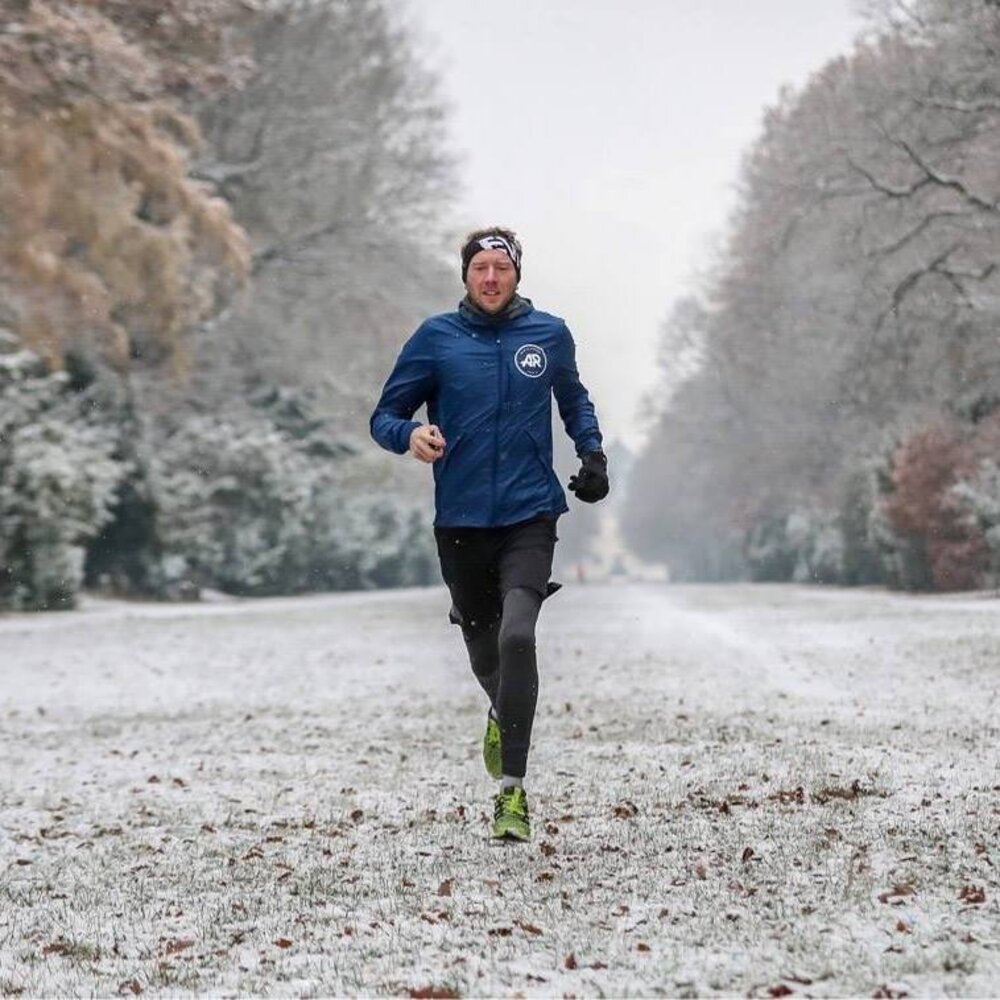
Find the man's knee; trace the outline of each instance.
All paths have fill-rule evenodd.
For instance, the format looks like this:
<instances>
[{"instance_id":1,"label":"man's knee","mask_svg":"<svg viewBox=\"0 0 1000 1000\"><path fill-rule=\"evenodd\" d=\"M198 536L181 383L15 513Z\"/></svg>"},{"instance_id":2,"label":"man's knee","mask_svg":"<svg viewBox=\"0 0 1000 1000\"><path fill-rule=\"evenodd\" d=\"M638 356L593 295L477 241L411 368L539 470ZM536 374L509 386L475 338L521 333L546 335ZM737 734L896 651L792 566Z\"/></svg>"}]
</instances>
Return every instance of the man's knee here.
<instances>
[{"instance_id":1,"label":"man's knee","mask_svg":"<svg viewBox=\"0 0 1000 1000\"><path fill-rule=\"evenodd\" d=\"M535 628L542 598L536 592L527 588L513 588L505 597L499 640L501 651L515 652L533 650L535 645Z\"/></svg>"},{"instance_id":2,"label":"man's knee","mask_svg":"<svg viewBox=\"0 0 1000 1000\"><path fill-rule=\"evenodd\" d=\"M505 654L522 654L528 651L534 651L536 642L534 628L521 627L501 628L499 640L499 645L501 656Z\"/></svg>"}]
</instances>

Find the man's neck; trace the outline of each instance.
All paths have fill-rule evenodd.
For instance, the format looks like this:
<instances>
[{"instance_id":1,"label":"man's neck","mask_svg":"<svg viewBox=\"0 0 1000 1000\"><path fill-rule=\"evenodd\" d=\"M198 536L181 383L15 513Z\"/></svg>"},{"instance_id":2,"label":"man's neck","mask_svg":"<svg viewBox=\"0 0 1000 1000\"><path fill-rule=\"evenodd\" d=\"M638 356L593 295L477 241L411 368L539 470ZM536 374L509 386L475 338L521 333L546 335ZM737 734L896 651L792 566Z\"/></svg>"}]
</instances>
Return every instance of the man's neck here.
<instances>
[{"instance_id":1,"label":"man's neck","mask_svg":"<svg viewBox=\"0 0 1000 1000\"><path fill-rule=\"evenodd\" d=\"M464 297L459 306L460 311L470 313L478 319L496 323L507 321L521 315L530 308L530 301L524 298L515 292L503 307L493 312L484 309L472 300L468 294Z\"/></svg>"}]
</instances>

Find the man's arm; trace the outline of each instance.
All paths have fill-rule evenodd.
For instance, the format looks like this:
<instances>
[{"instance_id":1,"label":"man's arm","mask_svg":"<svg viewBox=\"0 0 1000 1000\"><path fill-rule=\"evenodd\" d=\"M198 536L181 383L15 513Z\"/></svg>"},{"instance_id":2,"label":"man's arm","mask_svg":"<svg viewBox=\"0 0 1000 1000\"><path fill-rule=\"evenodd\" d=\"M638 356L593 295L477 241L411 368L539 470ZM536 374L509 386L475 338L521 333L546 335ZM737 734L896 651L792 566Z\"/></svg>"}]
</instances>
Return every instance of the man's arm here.
<instances>
[{"instance_id":1,"label":"man's arm","mask_svg":"<svg viewBox=\"0 0 1000 1000\"><path fill-rule=\"evenodd\" d=\"M422 425L412 419L414 412L433 395L435 387L434 361L430 338L422 325L403 347L383 388L381 396L370 419L370 432L375 441L384 448L399 455L409 451L411 434Z\"/></svg>"},{"instance_id":2,"label":"man's arm","mask_svg":"<svg viewBox=\"0 0 1000 1000\"><path fill-rule=\"evenodd\" d=\"M569 330L564 326L566 340L560 364L557 368L553 382L553 389L559 412L567 433L574 442L578 458L601 450L603 440L594 408L587 391L580 380L575 357L575 344Z\"/></svg>"}]
</instances>

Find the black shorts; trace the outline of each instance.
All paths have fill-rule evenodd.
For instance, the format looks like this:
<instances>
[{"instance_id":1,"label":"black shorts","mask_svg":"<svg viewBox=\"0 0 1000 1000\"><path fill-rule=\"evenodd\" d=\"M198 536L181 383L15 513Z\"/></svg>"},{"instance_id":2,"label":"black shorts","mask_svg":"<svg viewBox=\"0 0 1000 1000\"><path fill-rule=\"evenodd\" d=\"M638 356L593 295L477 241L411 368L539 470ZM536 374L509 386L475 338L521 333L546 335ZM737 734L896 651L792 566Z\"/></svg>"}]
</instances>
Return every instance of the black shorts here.
<instances>
[{"instance_id":1,"label":"black shorts","mask_svg":"<svg viewBox=\"0 0 1000 1000\"><path fill-rule=\"evenodd\" d=\"M544 599L561 586L549 581L555 544L557 515L544 515L516 524L494 528L434 528L442 574L452 597L451 621L464 626L487 626L499 621L504 597L511 588L521 587L533 590Z\"/></svg>"}]
</instances>

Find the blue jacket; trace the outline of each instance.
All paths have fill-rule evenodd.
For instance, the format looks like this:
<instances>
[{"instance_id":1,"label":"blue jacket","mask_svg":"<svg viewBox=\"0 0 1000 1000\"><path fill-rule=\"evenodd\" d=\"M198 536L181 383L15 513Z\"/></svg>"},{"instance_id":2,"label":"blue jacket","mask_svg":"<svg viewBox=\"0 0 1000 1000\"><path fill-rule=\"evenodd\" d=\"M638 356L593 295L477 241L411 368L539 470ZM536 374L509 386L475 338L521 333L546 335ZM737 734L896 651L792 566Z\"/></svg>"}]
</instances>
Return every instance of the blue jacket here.
<instances>
[{"instance_id":1,"label":"blue jacket","mask_svg":"<svg viewBox=\"0 0 1000 1000\"><path fill-rule=\"evenodd\" d=\"M514 318L502 320L480 317L466 308L429 317L403 347L370 420L371 435L383 447L401 455L408 450L411 432L421 424L411 416L426 401L429 421L439 426L447 444L443 455L433 463L437 527L486 527L513 524L543 513L558 514L567 511L566 497L552 467L551 397L554 393L561 418L579 456L601 449L602 439L594 408L577 372L573 337L562 319L535 309L524 299L525 309Z\"/></svg>"}]
</instances>

